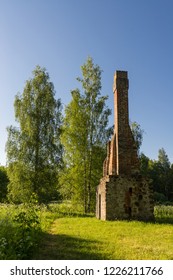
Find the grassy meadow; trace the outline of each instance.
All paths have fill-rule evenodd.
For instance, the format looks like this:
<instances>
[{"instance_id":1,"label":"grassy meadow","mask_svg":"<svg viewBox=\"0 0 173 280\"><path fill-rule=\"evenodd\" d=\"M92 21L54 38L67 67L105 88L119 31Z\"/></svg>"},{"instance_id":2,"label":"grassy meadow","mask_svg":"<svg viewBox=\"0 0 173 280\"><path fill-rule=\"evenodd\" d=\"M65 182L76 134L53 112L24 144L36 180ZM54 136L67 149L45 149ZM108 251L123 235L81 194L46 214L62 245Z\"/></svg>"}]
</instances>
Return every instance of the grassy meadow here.
<instances>
[{"instance_id":1,"label":"grassy meadow","mask_svg":"<svg viewBox=\"0 0 173 280\"><path fill-rule=\"evenodd\" d=\"M17 207L12 205L0 205L0 259L94 259L105 259L109 260L114 259L121 260L138 259L173 260L173 206L155 206L155 215L156 219L155 223L147 223L136 221L101 221L92 216L84 216L81 212L74 208L69 204L53 204L48 206L33 206L31 207L23 205Z\"/></svg>"}]
</instances>

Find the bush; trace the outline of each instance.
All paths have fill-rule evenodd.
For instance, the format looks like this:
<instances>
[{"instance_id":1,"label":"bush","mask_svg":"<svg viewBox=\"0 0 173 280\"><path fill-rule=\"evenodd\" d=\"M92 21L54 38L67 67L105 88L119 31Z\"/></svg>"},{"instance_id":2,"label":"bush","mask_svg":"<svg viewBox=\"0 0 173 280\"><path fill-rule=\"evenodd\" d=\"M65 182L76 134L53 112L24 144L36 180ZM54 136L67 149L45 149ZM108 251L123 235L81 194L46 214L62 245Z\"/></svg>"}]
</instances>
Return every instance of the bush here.
<instances>
[{"instance_id":1,"label":"bush","mask_svg":"<svg viewBox=\"0 0 173 280\"><path fill-rule=\"evenodd\" d=\"M11 259L28 259L32 255L33 251L37 245L39 237L41 231L39 213L38 208L33 205L30 204L26 205L22 205L17 207L13 206L6 207L6 212L2 211L0 219L0 259L8 260Z\"/></svg>"}]
</instances>

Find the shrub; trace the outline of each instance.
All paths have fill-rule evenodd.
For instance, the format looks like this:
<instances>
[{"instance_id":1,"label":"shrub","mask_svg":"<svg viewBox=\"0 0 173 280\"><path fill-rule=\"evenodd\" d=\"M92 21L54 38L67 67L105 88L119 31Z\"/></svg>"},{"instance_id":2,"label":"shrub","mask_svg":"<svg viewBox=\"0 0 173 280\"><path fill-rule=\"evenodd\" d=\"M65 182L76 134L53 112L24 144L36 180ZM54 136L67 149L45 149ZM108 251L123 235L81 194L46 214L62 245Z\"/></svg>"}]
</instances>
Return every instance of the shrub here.
<instances>
[{"instance_id":1,"label":"shrub","mask_svg":"<svg viewBox=\"0 0 173 280\"><path fill-rule=\"evenodd\" d=\"M16 207L17 206L9 207L5 213L3 212L0 219L0 259L8 260L9 259L28 259L37 245L39 237L41 231L39 213L38 208L33 205L29 204L27 205L23 205Z\"/></svg>"}]
</instances>

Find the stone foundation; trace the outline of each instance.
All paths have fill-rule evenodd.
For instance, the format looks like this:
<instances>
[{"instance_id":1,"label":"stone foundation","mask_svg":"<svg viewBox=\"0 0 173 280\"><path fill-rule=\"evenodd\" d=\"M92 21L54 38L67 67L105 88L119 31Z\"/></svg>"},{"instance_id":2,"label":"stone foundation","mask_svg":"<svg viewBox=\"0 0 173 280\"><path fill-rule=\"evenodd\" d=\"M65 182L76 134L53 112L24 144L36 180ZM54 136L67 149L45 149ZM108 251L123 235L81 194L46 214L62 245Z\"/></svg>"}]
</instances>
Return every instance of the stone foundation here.
<instances>
[{"instance_id":1,"label":"stone foundation","mask_svg":"<svg viewBox=\"0 0 173 280\"><path fill-rule=\"evenodd\" d=\"M148 181L139 175L135 178L129 178L121 176L112 176L108 175L101 179L100 184L97 188L97 193L96 216L98 219L107 220L125 219L136 220L149 221L154 220L153 209L154 208L152 187Z\"/></svg>"}]
</instances>

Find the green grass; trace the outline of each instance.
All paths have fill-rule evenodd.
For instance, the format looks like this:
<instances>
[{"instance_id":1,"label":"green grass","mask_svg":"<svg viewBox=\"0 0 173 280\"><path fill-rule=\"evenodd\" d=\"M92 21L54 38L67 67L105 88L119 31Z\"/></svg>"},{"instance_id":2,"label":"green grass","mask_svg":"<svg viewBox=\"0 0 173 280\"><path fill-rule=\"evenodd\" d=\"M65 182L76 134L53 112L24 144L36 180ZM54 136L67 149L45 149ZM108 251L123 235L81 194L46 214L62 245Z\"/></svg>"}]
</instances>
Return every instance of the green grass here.
<instances>
[{"instance_id":1,"label":"green grass","mask_svg":"<svg viewBox=\"0 0 173 280\"><path fill-rule=\"evenodd\" d=\"M105 259L109 260L113 259L122 260L135 259L173 260L173 206L156 206L155 211L156 223L147 223L136 221L102 221L98 220L92 215L85 216L76 207L72 207L70 203L64 204L52 204L48 206L26 206L22 205L18 206L12 205L0 205L0 259L66 259L73 260L81 259L85 260L90 259Z\"/></svg>"},{"instance_id":2,"label":"green grass","mask_svg":"<svg viewBox=\"0 0 173 280\"><path fill-rule=\"evenodd\" d=\"M154 259L157 260L173 260L173 225L170 223L173 222L173 207L166 206L167 208L160 206L155 208L156 219L156 223L147 223L135 221L100 221L93 217L78 217L71 212L70 215L56 219L49 230L45 231L38 253L35 256L36 259L105 259L109 260L114 259L121 260L142 260ZM169 223L166 222L169 218Z\"/></svg>"}]
</instances>

